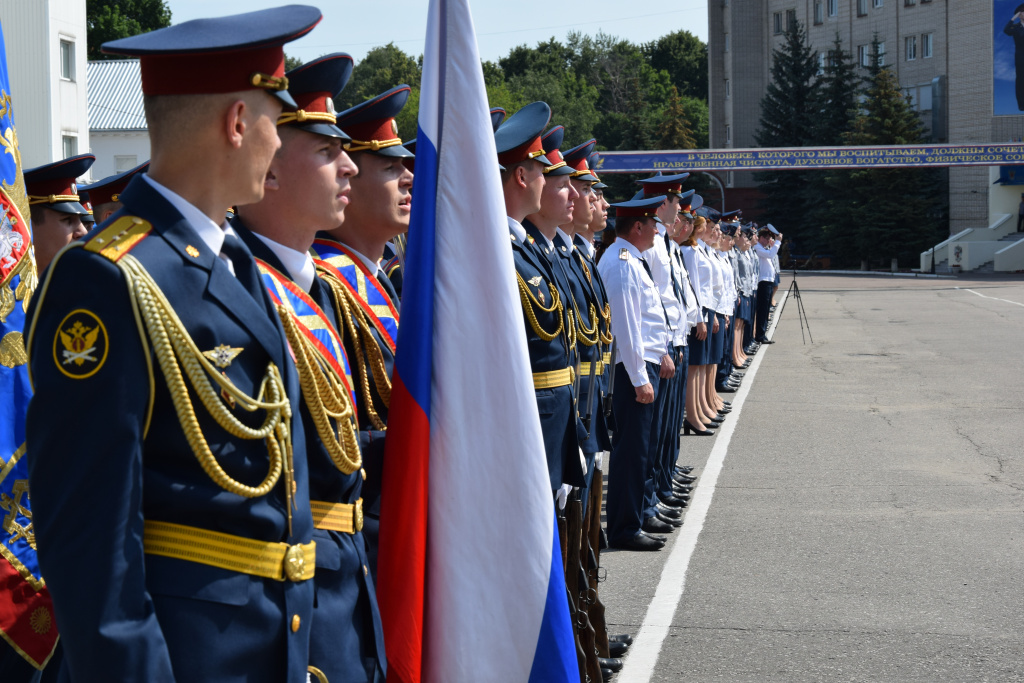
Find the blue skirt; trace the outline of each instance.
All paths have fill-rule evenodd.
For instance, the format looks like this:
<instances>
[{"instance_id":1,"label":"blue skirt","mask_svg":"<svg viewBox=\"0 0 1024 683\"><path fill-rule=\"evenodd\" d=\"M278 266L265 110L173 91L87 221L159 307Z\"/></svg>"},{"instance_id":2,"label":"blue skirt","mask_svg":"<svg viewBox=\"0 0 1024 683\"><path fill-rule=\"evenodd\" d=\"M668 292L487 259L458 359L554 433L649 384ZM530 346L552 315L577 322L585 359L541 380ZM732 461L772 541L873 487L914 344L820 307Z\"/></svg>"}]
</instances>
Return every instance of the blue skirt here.
<instances>
[{"instance_id":1,"label":"blue skirt","mask_svg":"<svg viewBox=\"0 0 1024 683\"><path fill-rule=\"evenodd\" d=\"M747 321L752 317L752 309L751 298L746 296L740 296L738 307L737 318Z\"/></svg>"},{"instance_id":2,"label":"blue skirt","mask_svg":"<svg viewBox=\"0 0 1024 683\"><path fill-rule=\"evenodd\" d=\"M719 364L723 356L724 350L724 342L726 334L725 321L725 315L716 313L715 316L719 324L718 332L709 334L711 341L709 347L707 364Z\"/></svg>"},{"instance_id":3,"label":"blue skirt","mask_svg":"<svg viewBox=\"0 0 1024 683\"><path fill-rule=\"evenodd\" d=\"M708 326L708 333L704 340L697 339L696 334L696 327L689 332L687 339L688 355L688 366L698 366L708 364L708 351L711 337L710 330L710 326ZM703 309L705 313L708 309Z\"/></svg>"}]
</instances>

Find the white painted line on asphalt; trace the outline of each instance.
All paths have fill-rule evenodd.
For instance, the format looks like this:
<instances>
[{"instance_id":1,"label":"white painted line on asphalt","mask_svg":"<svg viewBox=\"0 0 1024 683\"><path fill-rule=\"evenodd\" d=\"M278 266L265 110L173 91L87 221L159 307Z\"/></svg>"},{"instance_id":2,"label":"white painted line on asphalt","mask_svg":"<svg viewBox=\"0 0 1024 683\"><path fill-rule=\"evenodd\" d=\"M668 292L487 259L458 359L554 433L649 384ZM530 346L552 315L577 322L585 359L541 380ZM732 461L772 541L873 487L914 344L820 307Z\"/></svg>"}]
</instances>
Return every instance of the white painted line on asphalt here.
<instances>
[{"instance_id":1,"label":"white painted line on asphalt","mask_svg":"<svg viewBox=\"0 0 1024 683\"><path fill-rule=\"evenodd\" d=\"M955 287L955 289L963 291L969 292L983 298L995 300L1004 302L1024 307L1024 303L1017 302L1000 298L987 296L973 290L959 287Z\"/></svg>"},{"instance_id":2,"label":"white painted line on asphalt","mask_svg":"<svg viewBox=\"0 0 1024 683\"><path fill-rule=\"evenodd\" d=\"M709 510L718 478L724 462L728 447L744 403L767 348L763 347L755 356L741 387L734 397L730 417L718 431L713 449L701 474L684 518L684 523L675 536L670 554L665 564L660 581L635 641L628 651L623 668L616 678L617 683L650 683L656 664L684 590L687 570ZM773 338L780 315L775 317L766 335L769 339ZM782 294L776 310L781 312L787 296L788 292Z\"/></svg>"}]
</instances>

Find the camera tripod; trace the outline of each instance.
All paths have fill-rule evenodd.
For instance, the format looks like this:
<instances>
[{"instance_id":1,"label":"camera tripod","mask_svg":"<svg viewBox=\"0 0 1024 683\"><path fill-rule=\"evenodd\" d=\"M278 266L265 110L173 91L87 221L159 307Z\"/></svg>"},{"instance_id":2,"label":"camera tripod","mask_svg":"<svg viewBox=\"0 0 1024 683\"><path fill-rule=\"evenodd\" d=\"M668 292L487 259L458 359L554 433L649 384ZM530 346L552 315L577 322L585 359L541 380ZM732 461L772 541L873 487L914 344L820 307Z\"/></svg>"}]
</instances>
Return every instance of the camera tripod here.
<instances>
[{"instance_id":1,"label":"camera tripod","mask_svg":"<svg viewBox=\"0 0 1024 683\"><path fill-rule=\"evenodd\" d=\"M809 322L802 300L797 280L796 270L793 270L793 280L787 292L787 295L778 314L780 316L786 304L791 297L797 301L798 315L801 327L801 332L803 343L806 344L806 339L804 336L804 329L806 325L807 338L813 343L813 339L810 329Z\"/></svg>"}]
</instances>

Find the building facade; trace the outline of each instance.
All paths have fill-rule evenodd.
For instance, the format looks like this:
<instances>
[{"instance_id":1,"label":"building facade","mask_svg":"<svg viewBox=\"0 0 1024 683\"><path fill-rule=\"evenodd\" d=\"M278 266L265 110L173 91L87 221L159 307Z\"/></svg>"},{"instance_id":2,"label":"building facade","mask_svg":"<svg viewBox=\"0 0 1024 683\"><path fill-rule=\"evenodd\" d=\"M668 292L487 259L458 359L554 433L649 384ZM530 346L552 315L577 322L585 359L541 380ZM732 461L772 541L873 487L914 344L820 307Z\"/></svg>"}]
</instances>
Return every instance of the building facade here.
<instances>
[{"instance_id":1,"label":"building facade","mask_svg":"<svg viewBox=\"0 0 1024 683\"><path fill-rule=\"evenodd\" d=\"M88 62L88 105L90 136L92 151L96 158L92 173L97 179L106 177L129 170L149 159L150 143L142 96L140 63L138 59L96 60Z\"/></svg>"},{"instance_id":2,"label":"building facade","mask_svg":"<svg viewBox=\"0 0 1024 683\"><path fill-rule=\"evenodd\" d=\"M836 38L865 73L870 59L872 40L877 37L883 48L885 64L891 67L919 113L934 143L970 144L1024 140L1024 115L995 117L993 106L993 27L1000 28L1010 17L994 17L993 0L709 0L710 146L717 148L757 147L754 137L759 125L760 103L769 82L773 51L782 46L787 27L796 20L805 28L809 43L822 66ZM949 179L950 231L955 236L967 230L994 230L990 236L999 236L1005 215L1012 212L1014 225L1022 187L992 184L999 176L997 167L950 168ZM751 203L756 192L752 173L737 173L724 177L733 206Z\"/></svg>"},{"instance_id":3,"label":"building facade","mask_svg":"<svg viewBox=\"0 0 1024 683\"><path fill-rule=\"evenodd\" d=\"M90 151L87 103L86 65L87 59L86 36L86 12L84 0L0 0L0 18L4 35L12 100L23 165L29 168Z\"/></svg>"}]
</instances>

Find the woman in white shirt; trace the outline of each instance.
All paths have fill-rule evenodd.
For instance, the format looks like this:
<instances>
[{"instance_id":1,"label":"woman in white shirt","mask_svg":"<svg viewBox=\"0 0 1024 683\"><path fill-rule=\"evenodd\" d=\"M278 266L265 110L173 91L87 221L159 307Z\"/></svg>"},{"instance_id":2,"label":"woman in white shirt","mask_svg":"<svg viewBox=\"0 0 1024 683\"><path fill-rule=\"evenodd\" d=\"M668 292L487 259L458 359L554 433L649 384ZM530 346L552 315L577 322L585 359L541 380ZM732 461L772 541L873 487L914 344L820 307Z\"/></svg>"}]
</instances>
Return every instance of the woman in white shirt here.
<instances>
[{"instance_id":1,"label":"woman in white shirt","mask_svg":"<svg viewBox=\"0 0 1024 683\"><path fill-rule=\"evenodd\" d=\"M701 310L702 325L695 326L688 336L689 358L687 378L686 411L684 423L684 434L711 435L715 433L706 428L717 423L712 421L718 412L707 403L706 384L711 338L718 325L713 308L715 301L712 285L714 267L700 240L707 230L707 223L705 217L697 217L694 221L693 233L681 244L687 275Z\"/></svg>"}]
</instances>

